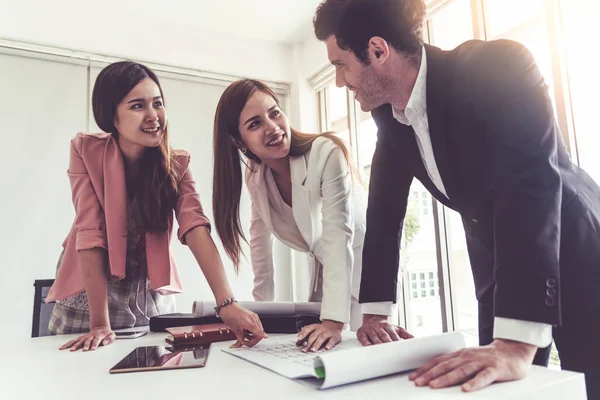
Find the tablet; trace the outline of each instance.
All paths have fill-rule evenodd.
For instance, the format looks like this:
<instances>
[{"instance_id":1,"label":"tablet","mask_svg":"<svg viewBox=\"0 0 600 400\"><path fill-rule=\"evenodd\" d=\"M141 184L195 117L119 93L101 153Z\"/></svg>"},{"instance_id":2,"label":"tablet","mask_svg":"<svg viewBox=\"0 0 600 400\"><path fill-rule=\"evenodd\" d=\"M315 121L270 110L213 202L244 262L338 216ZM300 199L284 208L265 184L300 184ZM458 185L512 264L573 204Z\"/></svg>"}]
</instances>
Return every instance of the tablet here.
<instances>
[{"instance_id":1,"label":"tablet","mask_svg":"<svg viewBox=\"0 0 600 400\"><path fill-rule=\"evenodd\" d=\"M173 347L165 346L154 346L138 347L130 353L118 363L109 370L111 374L117 373L136 372L156 370L163 370L204 367L209 353L210 343L205 343L192 346Z\"/></svg>"}]
</instances>

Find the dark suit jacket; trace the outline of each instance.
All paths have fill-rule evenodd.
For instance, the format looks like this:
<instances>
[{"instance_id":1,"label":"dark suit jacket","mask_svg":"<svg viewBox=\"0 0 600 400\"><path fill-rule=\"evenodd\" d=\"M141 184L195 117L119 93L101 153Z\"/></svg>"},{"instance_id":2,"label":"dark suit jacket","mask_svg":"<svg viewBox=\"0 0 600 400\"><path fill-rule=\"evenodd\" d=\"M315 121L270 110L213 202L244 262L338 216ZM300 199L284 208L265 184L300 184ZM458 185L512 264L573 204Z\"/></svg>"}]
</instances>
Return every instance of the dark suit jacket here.
<instances>
[{"instance_id":1,"label":"dark suit jacket","mask_svg":"<svg viewBox=\"0 0 600 400\"><path fill-rule=\"evenodd\" d=\"M372 164L360 299L360 303L395 300L399 259L399 245L412 177L421 181L437 200L461 214L463 221L478 300L490 306L495 316L561 325L561 308L580 311L600 306L600 189L590 177L570 160L558 129L547 87L529 51L518 43L500 40L492 42L470 41L449 52L426 45L427 69L427 110L431 140L437 165L450 201L437 190L427 174L416 143L413 128L395 121L389 103L371 112L378 127L378 140Z\"/></svg>"}]
</instances>

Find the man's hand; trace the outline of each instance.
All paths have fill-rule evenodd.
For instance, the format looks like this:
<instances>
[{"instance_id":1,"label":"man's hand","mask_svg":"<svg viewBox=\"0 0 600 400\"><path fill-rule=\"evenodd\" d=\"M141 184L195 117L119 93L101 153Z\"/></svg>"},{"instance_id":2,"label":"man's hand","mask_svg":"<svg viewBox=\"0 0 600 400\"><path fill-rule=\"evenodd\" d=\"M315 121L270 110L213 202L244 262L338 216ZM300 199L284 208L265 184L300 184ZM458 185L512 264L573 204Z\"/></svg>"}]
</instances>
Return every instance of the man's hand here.
<instances>
[{"instance_id":1,"label":"man's hand","mask_svg":"<svg viewBox=\"0 0 600 400\"><path fill-rule=\"evenodd\" d=\"M491 345L474 348L464 349L454 353L438 357L426 364L409 375L409 379L415 381L416 386L424 386L428 385L432 388L441 388L460 384L463 391L469 392L483 388L497 381L506 381L522 379L527 373L531 365L537 349L534 345L503 339L496 339Z\"/></svg>"},{"instance_id":2,"label":"man's hand","mask_svg":"<svg viewBox=\"0 0 600 400\"><path fill-rule=\"evenodd\" d=\"M409 339L415 337L404 329L396 325L390 324L387 320L387 316L368 314L363 315L363 324L357 332L357 338L363 346L368 346L374 344L379 344L387 342L398 341L402 339Z\"/></svg>"}]
</instances>

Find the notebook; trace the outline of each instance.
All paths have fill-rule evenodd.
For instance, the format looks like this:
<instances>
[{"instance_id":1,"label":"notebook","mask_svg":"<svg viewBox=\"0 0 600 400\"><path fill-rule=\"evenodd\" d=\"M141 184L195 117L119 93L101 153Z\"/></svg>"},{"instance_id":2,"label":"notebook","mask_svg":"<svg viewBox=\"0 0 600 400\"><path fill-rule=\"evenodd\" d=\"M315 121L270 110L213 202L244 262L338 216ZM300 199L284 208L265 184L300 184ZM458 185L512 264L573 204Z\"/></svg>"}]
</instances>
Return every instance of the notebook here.
<instances>
[{"instance_id":1,"label":"notebook","mask_svg":"<svg viewBox=\"0 0 600 400\"><path fill-rule=\"evenodd\" d=\"M216 324L195 325L166 328L166 330L169 334L165 339L167 343L174 345L172 346L190 345L202 343L208 343L232 340L236 339L234 332L229 327L222 323L218 323Z\"/></svg>"}]
</instances>

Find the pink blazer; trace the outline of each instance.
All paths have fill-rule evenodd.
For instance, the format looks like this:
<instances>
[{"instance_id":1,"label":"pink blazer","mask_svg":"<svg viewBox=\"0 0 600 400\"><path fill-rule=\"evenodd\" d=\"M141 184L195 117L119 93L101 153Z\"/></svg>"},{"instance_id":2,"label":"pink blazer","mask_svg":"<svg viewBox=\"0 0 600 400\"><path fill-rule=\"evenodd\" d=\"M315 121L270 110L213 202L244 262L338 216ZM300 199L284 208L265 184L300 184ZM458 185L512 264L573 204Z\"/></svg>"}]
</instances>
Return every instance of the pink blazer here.
<instances>
[{"instance_id":1,"label":"pink blazer","mask_svg":"<svg viewBox=\"0 0 600 400\"><path fill-rule=\"evenodd\" d=\"M127 221L125 175L123 158L117 143L110 134L102 133L96 134L80 133L71 142L70 164L67 172L69 177L72 190L72 197L76 216L70 231L63 244L65 251L56 279L47 296L47 302L63 299L84 290L83 275L79 264L78 251L96 247L108 249L109 271L109 281L123 279L125 275L127 240ZM148 274L152 289L164 294L182 292L182 286L174 258L170 250L172 227L167 231L146 233L146 249ZM203 212L190 167L190 155L185 151L174 152L180 168L179 194L174 209L179 226L177 234L180 241L185 244L185 234L197 226L211 227L209 221Z\"/></svg>"}]
</instances>

